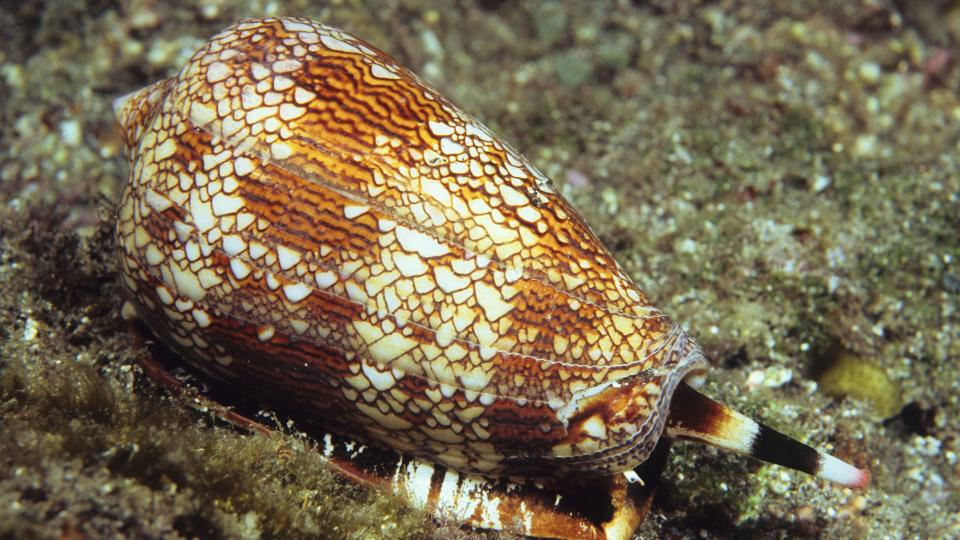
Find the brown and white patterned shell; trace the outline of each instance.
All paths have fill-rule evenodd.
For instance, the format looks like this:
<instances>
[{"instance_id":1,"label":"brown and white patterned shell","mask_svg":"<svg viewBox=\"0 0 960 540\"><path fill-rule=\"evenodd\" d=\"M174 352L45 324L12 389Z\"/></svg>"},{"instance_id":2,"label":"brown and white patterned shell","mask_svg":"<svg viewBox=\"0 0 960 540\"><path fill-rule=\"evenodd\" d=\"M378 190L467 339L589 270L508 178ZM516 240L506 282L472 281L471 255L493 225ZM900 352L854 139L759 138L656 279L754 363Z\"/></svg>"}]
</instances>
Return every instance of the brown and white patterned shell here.
<instances>
[{"instance_id":1,"label":"brown and white patterned shell","mask_svg":"<svg viewBox=\"0 0 960 540\"><path fill-rule=\"evenodd\" d=\"M179 74L117 101L133 168L118 209L117 231L123 283L137 312L158 336L202 370L258 399L325 420L332 429L444 464L455 470L492 475L548 476L574 472L614 473L631 469L646 458L662 433L672 392L683 378L706 367L702 354L677 324L653 307L578 215L542 174L491 132L385 54L353 36L309 20L284 18L248 20L223 31L197 52Z\"/></svg>"}]
</instances>

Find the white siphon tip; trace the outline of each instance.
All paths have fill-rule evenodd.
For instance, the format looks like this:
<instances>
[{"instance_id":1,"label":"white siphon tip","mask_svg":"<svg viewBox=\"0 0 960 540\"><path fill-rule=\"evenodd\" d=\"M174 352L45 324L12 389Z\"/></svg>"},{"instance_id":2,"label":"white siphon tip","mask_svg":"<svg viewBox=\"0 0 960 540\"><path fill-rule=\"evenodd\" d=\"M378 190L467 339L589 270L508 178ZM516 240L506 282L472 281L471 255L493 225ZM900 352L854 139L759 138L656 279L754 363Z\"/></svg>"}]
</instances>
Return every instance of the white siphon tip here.
<instances>
[{"instance_id":1,"label":"white siphon tip","mask_svg":"<svg viewBox=\"0 0 960 540\"><path fill-rule=\"evenodd\" d=\"M828 454L820 453L819 468L816 475L822 478L853 488L865 488L870 482L871 476L869 471L859 469Z\"/></svg>"}]
</instances>

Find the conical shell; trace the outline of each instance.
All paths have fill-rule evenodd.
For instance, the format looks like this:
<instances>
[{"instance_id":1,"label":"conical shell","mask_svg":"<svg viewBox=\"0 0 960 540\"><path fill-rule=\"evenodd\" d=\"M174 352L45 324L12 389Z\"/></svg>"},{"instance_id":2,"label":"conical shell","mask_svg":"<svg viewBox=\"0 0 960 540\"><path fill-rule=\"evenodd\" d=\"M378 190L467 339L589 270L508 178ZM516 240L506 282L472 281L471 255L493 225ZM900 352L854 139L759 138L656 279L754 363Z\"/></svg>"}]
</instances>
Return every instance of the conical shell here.
<instances>
[{"instance_id":1,"label":"conical shell","mask_svg":"<svg viewBox=\"0 0 960 540\"><path fill-rule=\"evenodd\" d=\"M310 20L253 19L224 30L198 51L178 75L117 102L131 156L131 176L120 203L117 228L121 267L132 304L157 335L205 372L273 405L324 420L334 429L467 472L553 476L567 472L613 473L630 469L645 459L661 434L672 393L681 379L706 367L702 355L677 324L653 308L581 218L540 172L495 135L385 54L353 36Z\"/></svg>"}]
</instances>

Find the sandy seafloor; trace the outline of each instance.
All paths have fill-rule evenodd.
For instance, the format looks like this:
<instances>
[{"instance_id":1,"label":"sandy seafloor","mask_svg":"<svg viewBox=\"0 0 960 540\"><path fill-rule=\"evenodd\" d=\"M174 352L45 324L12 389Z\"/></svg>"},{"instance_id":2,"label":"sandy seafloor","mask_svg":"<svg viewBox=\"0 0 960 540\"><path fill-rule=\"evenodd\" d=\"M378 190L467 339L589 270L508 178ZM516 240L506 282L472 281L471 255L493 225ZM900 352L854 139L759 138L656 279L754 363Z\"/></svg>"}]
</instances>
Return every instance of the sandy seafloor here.
<instances>
[{"instance_id":1,"label":"sandy seafloor","mask_svg":"<svg viewBox=\"0 0 960 540\"><path fill-rule=\"evenodd\" d=\"M957 386L960 381L960 5L955 2L833 1L805 2L514 2L507 0L330 2L239 0L188 2L84 0L0 6L0 538L117 538L446 537L463 533L450 523L438 527L387 495L360 491L333 481L307 443L293 435L247 436L170 401L139 373L120 312L111 241L112 210L128 171L111 109L112 98L175 72L208 35L243 17L267 13L309 16L355 33L394 55L511 143L554 180L645 291L689 330L716 364L704 391L767 423L872 471L874 483L859 493L697 445L676 444L653 511L638 533L647 538L939 538L960 536L960 409Z\"/></svg>"}]
</instances>

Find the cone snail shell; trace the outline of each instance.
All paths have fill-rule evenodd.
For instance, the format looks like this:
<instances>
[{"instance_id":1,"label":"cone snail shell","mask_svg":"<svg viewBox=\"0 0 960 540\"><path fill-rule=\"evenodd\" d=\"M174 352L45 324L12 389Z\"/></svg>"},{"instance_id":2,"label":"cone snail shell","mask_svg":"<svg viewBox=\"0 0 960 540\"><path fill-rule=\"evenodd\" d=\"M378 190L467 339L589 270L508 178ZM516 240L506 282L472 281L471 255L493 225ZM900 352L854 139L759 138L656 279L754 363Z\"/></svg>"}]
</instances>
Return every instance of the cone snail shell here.
<instances>
[{"instance_id":1,"label":"cone snail shell","mask_svg":"<svg viewBox=\"0 0 960 540\"><path fill-rule=\"evenodd\" d=\"M131 306L157 337L206 374L262 400L325 419L332 429L464 472L492 476L556 477L570 473L601 475L628 472L645 460L667 427L674 391L705 372L708 365L698 347L676 323L653 307L587 225L545 177L512 148L388 56L347 33L304 19L276 18L243 21L212 38L177 75L119 99L115 105L129 153L132 173L118 205L117 232L121 276ZM696 438L710 428L688 413L674 434ZM757 438L759 425L739 418L747 432L729 436ZM754 454L749 441L726 446Z\"/></svg>"}]
</instances>

